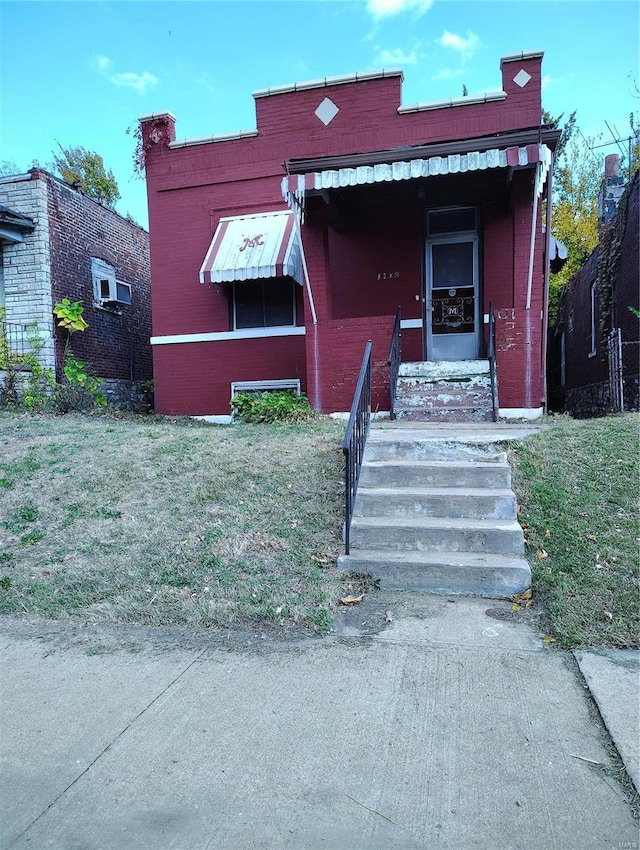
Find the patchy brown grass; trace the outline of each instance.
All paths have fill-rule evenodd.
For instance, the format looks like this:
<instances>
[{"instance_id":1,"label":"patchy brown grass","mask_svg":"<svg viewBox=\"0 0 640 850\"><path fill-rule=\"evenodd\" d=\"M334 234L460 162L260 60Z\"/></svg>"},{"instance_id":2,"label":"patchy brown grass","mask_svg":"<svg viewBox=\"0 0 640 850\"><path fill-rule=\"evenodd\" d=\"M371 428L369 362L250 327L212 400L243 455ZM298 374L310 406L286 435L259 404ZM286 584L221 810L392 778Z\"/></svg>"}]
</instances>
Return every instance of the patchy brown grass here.
<instances>
[{"instance_id":1,"label":"patchy brown grass","mask_svg":"<svg viewBox=\"0 0 640 850\"><path fill-rule=\"evenodd\" d=\"M342 425L321 418L297 425L250 425L216 426L161 418L54 417L4 412L0 414L0 612L154 624L208 625L260 620L285 627L302 623L322 632L330 628L333 605L339 595L340 577L335 562L341 543L342 503Z\"/></svg>"}]
</instances>

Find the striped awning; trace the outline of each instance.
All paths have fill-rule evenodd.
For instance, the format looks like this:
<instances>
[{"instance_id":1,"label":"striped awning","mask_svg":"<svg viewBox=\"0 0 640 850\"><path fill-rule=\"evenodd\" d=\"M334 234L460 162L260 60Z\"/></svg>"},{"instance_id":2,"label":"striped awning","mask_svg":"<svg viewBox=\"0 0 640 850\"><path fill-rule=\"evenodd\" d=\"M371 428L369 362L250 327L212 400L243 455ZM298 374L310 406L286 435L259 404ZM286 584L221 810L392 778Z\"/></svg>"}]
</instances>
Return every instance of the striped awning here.
<instances>
[{"instance_id":1,"label":"striped awning","mask_svg":"<svg viewBox=\"0 0 640 850\"><path fill-rule=\"evenodd\" d=\"M303 281L301 255L298 237L293 214L289 211L274 212L221 218L200 270L200 283L218 283L287 276L291 277L302 285Z\"/></svg>"},{"instance_id":2,"label":"striped awning","mask_svg":"<svg viewBox=\"0 0 640 850\"><path fill-rule=\"evenodd\" d=\"M541 193L551 162L551 152L545 144L530 144L522 147L511 147L433 157L336 169L286 176L281 183L282 194L290 207L294 205L302 206L304 195L310 192L386 182L400 181L442 175L450 175L496 168L516 168L540 164L536 188L537 195Z\"/></svg>"}]
</instances>

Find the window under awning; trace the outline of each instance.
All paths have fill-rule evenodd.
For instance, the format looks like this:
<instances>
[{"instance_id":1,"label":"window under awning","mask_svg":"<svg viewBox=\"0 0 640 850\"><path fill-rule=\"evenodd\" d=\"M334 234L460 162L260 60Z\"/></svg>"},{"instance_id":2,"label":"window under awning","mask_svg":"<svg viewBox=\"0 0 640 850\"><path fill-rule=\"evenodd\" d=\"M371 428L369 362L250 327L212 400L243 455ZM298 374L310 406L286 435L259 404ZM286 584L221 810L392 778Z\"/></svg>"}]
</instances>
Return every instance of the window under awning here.
<instances>
[{"instance_id":1,"label":"window under awning","mask_svg":"<svg viewBox=\"0 0 640 850\"><path fill-rule=\"evenodd\" d=\"M289 276L302 286L303 280L301 250L293 213L289 210L221 218L200 270L200 282L220 283Z\"/></svg>"},{"instance_id":2,"label":"window under awning","mask_svg":"<svg viewBox=\"0 0 640 850\"><path fill-rule=\"evenodd\" d=\"M528 144L523 146L516 146L438 156L375 163L289 175L283 178L281 186L283 196L289 206L303 209L305 194L362 185L424 178L440 175L451 175L496 168L519 168L537 165L536 186L536 196L540 196L552 161L551 151L546 144Z\"/></svg>"}]
</instances>

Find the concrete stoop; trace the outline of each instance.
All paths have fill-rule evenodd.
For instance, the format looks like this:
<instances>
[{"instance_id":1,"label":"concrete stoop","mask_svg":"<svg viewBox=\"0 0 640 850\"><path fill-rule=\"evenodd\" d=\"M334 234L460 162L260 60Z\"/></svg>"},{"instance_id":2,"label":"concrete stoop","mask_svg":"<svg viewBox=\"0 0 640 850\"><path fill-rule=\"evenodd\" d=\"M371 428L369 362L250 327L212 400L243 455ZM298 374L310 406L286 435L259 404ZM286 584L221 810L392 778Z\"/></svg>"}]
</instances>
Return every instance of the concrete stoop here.
<instances>
[{"instance_id":1,"label":"concrete stoop","mask_svg":"<svg viewBox=\"0 0 640 850\"><path fill-rule=\"evenodd\" d=\"M492 421L492 399L489 360L470 360L462 361L407 362L400 365L396 389L395 412L397 419L410 421L475 422Z\"/></svg>"},{"instance_id":2,"label":"concrete stoop","mask_svg":"<svg viewBox=\"0 0 640 850\"><path fill-rule=\"evenodd\" d=\"M510 596L529 587L531 579L530 567L524 557L524 536L517 519L517 503L511 485L511 473L504 450L489 442L470 442L468 436L458 443L453 434L437 437L418 430L406 430L406 426L386 426L384 431L372 430L366 445L350 533L350 554L339 557L339 566L355 573L367 573L383 587L434 593L477 595L495 598Z\"/></svg>"}]
</instances>

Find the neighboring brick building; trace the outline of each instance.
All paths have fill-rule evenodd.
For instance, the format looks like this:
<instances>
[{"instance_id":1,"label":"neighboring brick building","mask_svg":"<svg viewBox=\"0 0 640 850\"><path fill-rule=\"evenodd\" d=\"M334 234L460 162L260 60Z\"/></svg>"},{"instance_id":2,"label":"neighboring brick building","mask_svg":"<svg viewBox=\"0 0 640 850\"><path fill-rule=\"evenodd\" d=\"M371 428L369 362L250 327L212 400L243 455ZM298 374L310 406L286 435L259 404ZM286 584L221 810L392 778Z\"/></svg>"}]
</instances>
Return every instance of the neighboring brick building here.
<instances>
[{"instance_id":1,"label":"neighboring brick building","mask_svg":"<svg viewBox=\"0 0 640 850\"><path fill-rule=\"evenodd\" d=\"M14 343L22 333L21 346L25 345L32 328L37 327L41 346L38 357L43 367L51 368L60 379L66 333L55 326L51 308L63 298L82 301L88 329L71 337L71 349L75 355L87 361L95 374L103 379L103 389L113 403L125 407L136 406L140 396L140 383L151 379L149 237L146 231L42 169L32 169L29 173L0 178L0 306L4 306L5 322Z\"/></svg>"},{"instance_id":2,"label":"neighboring brick building","mask_svg":"<svg viewBox=\"0 0 640 850\"><path fill-rule=\"evenodd\" d=\"M640 334L640 321L628 307L640 308L639 245L639 172L635 173L626 188L620 173L617 154L606 157L606 171L600 198L600 237L599 244L569 284L563 296L555 329L556 356L559 366L552 371L560 376L559 401L566 411L577 417L601 415L617 408L615 400L616 364L619 357L622 363L622 406L627 410L639 410ZM619 354L613 352L610 363L608 338L613 330L615 343L618 329L621 345Z\"/></svg>"},{"instance_id":3,"label":"neighboring brick building","mask_svg":"<svg viewBox=\"0 0 640 850\"><path fill-rule=\"evenodd\" d=\"M366 339L373 340L373 409L389 410L389 387L386 360L397 305L402 307L403 361L468 361L486 356L489 303L494 302L500 414L533 417L543 412L548 238L543 235L542 204L559 131L541 125L541 52L503 57L500 91L442 101L401 106L402 71L392 70L319 80L255 92L257 130L176 142L174 115L162 113L140 118L147 176L152 264L153 338L156 409L164 413L225 417L234 388L299 384L315 408L326 413L348 411Z\"/></svg>"}]
</instances>

